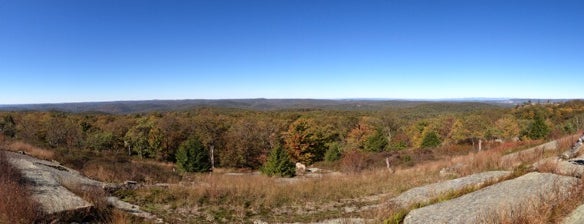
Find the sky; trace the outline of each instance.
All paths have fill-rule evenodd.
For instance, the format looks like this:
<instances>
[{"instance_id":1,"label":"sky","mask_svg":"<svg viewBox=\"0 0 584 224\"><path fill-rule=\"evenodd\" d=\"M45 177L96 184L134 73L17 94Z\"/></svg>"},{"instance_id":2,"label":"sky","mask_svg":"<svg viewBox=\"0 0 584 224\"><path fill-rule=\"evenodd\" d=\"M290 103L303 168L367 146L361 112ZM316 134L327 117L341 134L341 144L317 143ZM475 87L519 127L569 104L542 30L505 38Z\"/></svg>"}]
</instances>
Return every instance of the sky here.
<instances>
[{"instance_id":1,"label":"sky","mask_svg":"<svg viewBox=\"0 0 584 224\"><path fill-rule=\"evenodd\" d=\"M584 98L584 0L406 0L352 1L334 0L187 0L0 0L0 104L54 103L69 102L166 99L308 98L329 99L366 98L431 99L480 97L499 98Z\"/></svg>"}]
</instances>

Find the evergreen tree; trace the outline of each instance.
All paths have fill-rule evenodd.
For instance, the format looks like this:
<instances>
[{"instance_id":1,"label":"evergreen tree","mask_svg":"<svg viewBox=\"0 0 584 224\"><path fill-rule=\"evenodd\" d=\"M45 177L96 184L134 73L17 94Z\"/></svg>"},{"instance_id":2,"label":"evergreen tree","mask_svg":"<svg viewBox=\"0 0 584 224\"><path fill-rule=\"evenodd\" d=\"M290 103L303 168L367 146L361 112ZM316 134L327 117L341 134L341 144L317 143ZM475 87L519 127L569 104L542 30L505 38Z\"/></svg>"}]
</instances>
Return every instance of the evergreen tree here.
<instances>
[{"instance_id":1,"label":"evergreen tree","mask_svg":"<svg viewBox=\"0 0 584 224\"><path fill-rule=\"evenodd\" d=\"M268 176L291 177L295 175L295 164L291 161L287 151L283 149L279 144L271 152L265 164L261 169L262 173L266 174Z\"/></svg>"},{"instance_id":2,"label":"evergreen tree","mask_svg":"<svg viewBox=\"0 0 584 224\"><path fill-rule=\"evenodd\" d=\"M330 162L336 161L337 160L341 158L341 145L337 142L332 142L334 143L330 143L328 148L326 152L324 157L325 161Z\"/></svg>"},{"instance_id":3,"label":"evergreen tree","mask_svg":"<svg viewBox=\"0 0 584 224\"><path fill-rule=\"evenodd\" d=\"M176 154L176 158L177 164L180 170L188 172L207 172L211 170L211 165L209 153L203 145L198 138L190 138L181 144Z\"/></svg>"},{"instance_id":4,"label":"evergreen tree","mask_svg":"<svg viewBox=\"0 0 584 224\"><path fill-rule=\"evenodd\" d=\"M548 126L545 122L545 119L540 115L536 115L535 118L534 122L530 125L528 130L527 132L527 136L531 139L541 139L547 137L550 132L550 128Z\"/></svg>"},{"instance_id":5,"label":"evergreen tree","mask_svg":"<svg viewBox=\"0 0 584 224\"><path fill-rule=\"evenodd\" d=\"M432 131L431 131L424 136L421 146L423 148L433 148L439 146L441 143L441 141L439 137L436 132Z\"/></svg>"}]
</instances>

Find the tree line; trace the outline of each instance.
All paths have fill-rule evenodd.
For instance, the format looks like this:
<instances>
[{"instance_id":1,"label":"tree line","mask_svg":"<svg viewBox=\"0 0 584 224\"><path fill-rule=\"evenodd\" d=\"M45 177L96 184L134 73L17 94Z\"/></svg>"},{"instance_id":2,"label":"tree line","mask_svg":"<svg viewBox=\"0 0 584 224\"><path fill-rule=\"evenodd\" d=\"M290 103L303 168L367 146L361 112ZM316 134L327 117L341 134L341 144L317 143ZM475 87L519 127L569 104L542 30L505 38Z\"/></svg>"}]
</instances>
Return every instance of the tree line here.
<instances>
[{"instance_id":1,"label":"tree line","mask_svg":"<svg viewBox=\"0 0 584 224\"><path fill-rule=\"evenodd\" d=\"M162 161L179 162L190 155L201 156L187 150L194 147L204 151L203 158L209 157L214 167L232 167L257 169L265 164L272 149L281 147L294 162L310 164L325 160L336 160L349 151L379 152L415 148L430 148L464 144L471 146L480 141L535 139L551 138L574 132L584 128L584 102L576 100L558 104L534 104L528 103L511 108L505 108L476 103L430 103L407 108L389 108L373 111L354 111L311 109L268 111L216 108L202 108L180 111L143 113L120 115L97 113L69 113L54 111L0 112L0 132L3 139L20 140L43 147L58 149L109 151L124 153L135 157L154 159Z\"/></svg>"}]
</instances>

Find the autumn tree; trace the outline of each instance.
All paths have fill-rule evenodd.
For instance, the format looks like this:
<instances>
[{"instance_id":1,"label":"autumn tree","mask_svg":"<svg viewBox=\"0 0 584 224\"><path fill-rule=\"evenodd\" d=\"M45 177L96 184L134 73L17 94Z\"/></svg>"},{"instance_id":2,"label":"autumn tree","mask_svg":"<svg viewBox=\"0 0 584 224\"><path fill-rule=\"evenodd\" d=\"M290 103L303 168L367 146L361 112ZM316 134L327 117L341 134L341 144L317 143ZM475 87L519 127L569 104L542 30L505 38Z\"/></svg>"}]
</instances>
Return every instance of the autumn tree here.
<instances>
[{"instance_id":1,"label":"autumn tree","mask_svg":"<svg viewBox=\"0 0 584 224\"><path fill-rule=\"evenodd\" d=\"M330 139L321 128L313 119L299 118L290 125L288 131L285 135L284 138L286 146L290 152L293 160L307 164L311 164L322 160L326 149L326 144Z\"/></svg>"},{"instance_id":2,"label":"autumn tree","mask_svg":"<svg viewBox=\"0 0 584 224\"><path fill-rule=\"evenodd\" d=\"M230 120L224 115L219 114L209 109L205 109L203 110L199 110L197 115L193 119L193 131L194 135L198 136L203 144L209 149L210 153L212 166L214 167L217 162L217 154L220 154L216 151L223 149L224 147L224 142L222 142L222 137L225 132L229 129L230 124Z\"/></svg>"},{"instance_id":3,"label":"autumn tree","mask_svg":"<svg viewBox=\"0 0 584 224\"><path fill-rule=\"evenodd\" d=\"M474 114L468 115L456 120L453 125L451 136L452 139L458 143L467 142L471 142L474 148L478 143L478 141L486 139L486 134L489 127L489 121L485 118L479 115Z\"/></svg>"},{"instance_id":4,"label":"autumn tree","mask_svg":"<svg viewBox=\"0 0 584 224\"><path fill-rule=\"evenodd\" d=\"M390 136L385 133L384 129L381 124L381 120L375 118L369 117L362 117L357 125L348 133L347 138L347 143L350 148L363 150L370 151L378 152L386 150L388 146Z\"/></svg>"},{"instance_id":5,"label":"autumn tree","mask_svg":"<svg viewBox=\"0 0 584 224\"><path fill-rule=\"evenodd\" d=\"M111 150L114 146L114 137L112 133L111 132L95 131L88 135L86 142L87 147L91 149L100 151L105 150Z\"/></svg>"},{"instance_id":6,"label":"autumn tree","mask_svg":"<svg viewBox=\"0 0 584 224\"><path fill-rule=\"evenodd\" d=\"M271 123L263 120L250 118L242 118L242 119L233 124L225 134L225 146L224 150L220 151L218 155L220 156L222 166L235 167L241 167L258 168L264 162L273 142L277 139L275 135L277 130Z\"/></svg>"},{"instance_id":7,"label":"autumn tree","mask_svg":"<svg viewBox=\"0 0 584 224\"><path fill-rule=\"evenodd\" d=\"M8 114L6 116L5 114L1 120L0 118L0 133L8 137L12 138L16 136L16 124L12 115Z\"/></svg>"},{"instance_id":8,"label":"autumn tree","mask_svg":"<svg viewBox=\"0 0 584 224\"><path fill-rule=\"evenodd\" d=\"M70 148L79 147L81 144L81 128L71 117L66 114L60 113L56 113L52 115L52 117L46 124L46 130L45 139L47 144L52 147L66 147Z\"/></svg>"},{"instance_id":9,"label":"autumn tree","mask_svg":"<svg viewBox=\"0 0 584 224\"><path fill-rule=\"evenodd\" d=\"M186 130L188 125L187 121L179 118L179 115L174 113L169 113L158 119L155 125L155 131L152 135L159 136L160 144L160 148L156 154L156 158L160 160L171 161L175 161L175 155L177 150L181 143L185 141L188 135L188 131Z\"/></svg>"},{"instance_id":10,"label":"autumn tree","mask_svg":"<svg viewBox=\"0 0 584 224\"><path fill-rule=\"evenodd\" d=\"M510 139L516 137L518 137L520 133L520 128L516 118L509 114L502 117L495 122L496 133L497 137L504 139Z\"/></svg>"},{"instance_id":11,"label":"autumn tree","mask_svg":"<svg viewBox=\"0 0 584 224\"><path fill-rule=\"evenodd\" d=\"M154 124L152 120L148 117L143 117L138 120L136 125L129 129L124 138L125 145L128 149L128 154L135 153L141 158L149 158L154 156L157 149L160 143L160 137L158 133L154 128Z\"/></svg>"}]
</instances>

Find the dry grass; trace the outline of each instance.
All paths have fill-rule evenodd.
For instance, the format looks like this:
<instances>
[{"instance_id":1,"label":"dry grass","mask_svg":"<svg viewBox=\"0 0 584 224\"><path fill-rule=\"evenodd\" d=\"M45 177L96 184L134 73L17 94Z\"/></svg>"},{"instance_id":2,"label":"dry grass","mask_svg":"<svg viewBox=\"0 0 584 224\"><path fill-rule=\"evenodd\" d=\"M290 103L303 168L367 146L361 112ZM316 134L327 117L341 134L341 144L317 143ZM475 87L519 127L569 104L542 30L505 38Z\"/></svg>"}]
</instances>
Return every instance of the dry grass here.
<instances>
[{"instance_id":1,"label":"dry grass","mask_svg":"<svg viewBox=\"0 0 584 224\"><path fill-rule=\"evenodd\" d=\"M55 158L55 152L52 150L43 149L21 141L14 141L16 142L7 143L7 145L3 147L9 151L17 152L21 151L24 152L29 155L33 156L37 158L48 160L54 160Z\"/></svg>"},{"instance_id":2,"label":"dry grass","mask_svg":"<svg viewBox=\"0 0 584 224\"><path fill-rule=\"evenodd\" d=\"M72 168L79 171L88 177L105 182L123 182L127 180L132 180L149 184L156 183L175 183L180 180L180 176L175 172L173 172L173 164L144 160L135 160L128 156L122 153L108 152L100 152L85 150L58 150L56 156L62 165Z\"/></svg>"},{"instance_id":3,"label":"dry grass","mask_svg":"<svg viewBox=\"0 0 584 224\"><path fill-rule=\"evenodd\" d=\"M3 151L0 151L0 223L32 223L39 219L42 215L40 211L40 206L32 199L30 190L26 187L21 175L17 170L9 164Z\"/></svg>"},{"instance_id":4,"label":"dry grass","mask_svg":"<svg viewBox=\"0 0 584 224\"><path fill-rule=\"evenodd\" d=\"M270 178L259 175L246 174L242 176L231 176L223 174L201 174L184 177L187 181L177 185L171 185L168 189L156 188L147 188L125 194L126 198L147 208L172 222L174 217L179 213L192 219L206 219L210 222L263 219L264 221L279 222L304 222L317 221L334 217L360 215L355 213L345 213L343 209L348 206L365 206L383 202L387 199L411 188L451 178L438 175L441 169L447 167L455 167L459 177L490 170L515 170L518 176L528 171L527 166L514 166L501 162L501 157L518 148L527 148L532 146L534 142L519 142L498 145L490 149L459 156L440 157L444 159L419 163L412 167L397 168L394 173L388 172L383 166L377 169L354 172L337 175L330 175L315 179L284 179ZM524 165L550 155L537 152L530 154L522 154L516 158ZM388 211L388 207L368 213L368 217L374 216L378 220L383 220L394 214ZM361 198L380 195L376 200L363 202Z\"/></svg>"},{"instance_id":5,"label":"dry grass","mask_svg":"<svg viewBox=\"0 0 584 224\"><path fill-rule=\"evenodd\" d=\"M580 182L579 184L569 189L559 184L554 184L552 192L545 194L535 195L531 198L529 203L508 207L503 206L492 212L487 212L480 218L482 223L491 224L489 223L506 224L523 224L527 223L532 224L561 223L562 221L571 211L584 202L584 183Z\"/></svg>"},{"instance_id":6,"label":"dry grass","mask_svg":"<svg viewBox=\"0 0 584 224\"><path fill-rule=\"evenodd\" d=\"M289 179L271 178L259 175L232 176L226 175L209 174L193 175L189 184L171 185L168 190L159 188L141 189L127 196L128 199L151 208L157 213L164 213L171 223L179 210L197 210L201 209L216 216L215 221L223 219L231 221L244 220L259 216L266 221L313 221L325 218L329 215L340 215L338 206L357 203L352 200L364 196L382 194L394 195L412 187L436 181L439 177L416 173L399 171L393 174L383 170L359 173L324 177L320 179ZM311 211L303 211L308 207L312 207ZM175 210L167 208L181 208ZM224 212L219 214L220 209ZM380 198L376 202L385 198Z\"/></svg>"},{"instance_id":7,"label":"dry grass","mask_svg":"<svg viewBox=\"0 0 584 224\"><path fill-rule=\"evenodd\" d=\"M350 168L348 173L335 175L327 175L321 178L300 178L288 179L270 178L249 173L241 176L232 176L221 173L187 175L182 177L186 181L171 185L167 188L153 187L140 189L136 191L123 191L117 193L128 200L154 213L170 222L183 222L187 220L205 220L210 223L217 222L247 222L259 219L271 222L298 222L318 221L328 218L358 216L363 214L352 212L344 213L344 208L351 206L359 207L383 203L387 199L411 188L451 178L438 175L441 169L447 167L454 167L458 177L489 170L519 170L518 175L526 171L523 166L516 166L516 162L523 165L531 163L557 152L534 151L530 153L518 153L511 163L502 162L502 157L510 153L533 146L534 142L518 142L493 145L487 150L462 155L458 152L449 152L447 148L441 150L448 153L434 155L438 160L429 157L425 160L418 160L417 155L413 153L415 166L405 165L395 168L395 173L388 172L382 163L381 167L369 169L358 168ZM127 180L135 180L150 183L163 182L178 183L181 177L172 172L172 164L143 161L133 161L126 157L92 154L69 159L73 163L77 163L84 174L103 181L117 182ZM374 216L378 220L385 220L390 214L386 208L367 213L368 217ZM125 223L124 214L109 210L110 222L117 222L113 217L121 217L119 223ZM560 150L568 145L571 139L565 138L558 142ZM367 161L368 157L362 157L359 161ZM370 200L361 200L367 197L375 198ZM429 156L422 152L419 156ZM376 163L383 160L376 158Z\"/></svg>"},{"instance_id":8,"label":"dry grass","mask_svg":"<svg viewBox=\"0 0 584 224\"><path fill-rule=\"evenodd\" d=\"M130 223L143 222L145 221L130 215L125 212L115 209L108 204L106 198L108 195L103 189L97 186L82 185L72 180L66 179L61 179L60 184L69 190L92 204L94 207L85 214L77 214L75 217L76 220L68 220L71 221L79 221L95 223Z\"/></svg>"},{"instance_id":9,"label":"dry grass","mask_svg":"<svg viewBox=\"0 0 584 224\"><path fill-rule=\"evenodd\" d=\"M103 157L98 159L93 159L86 162L80 171L87 176L101 181L110 182L122 182L128 180L132 180L142 182L149 184L160 183L176 183L180 180L180 176L175 171L174 173L172 167L164 163L149 162L139 161L139 162L126 159L120 159Z\"/></svg>"}]
</instances>

